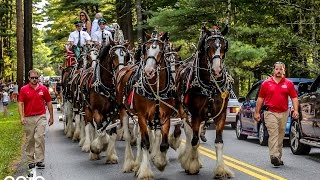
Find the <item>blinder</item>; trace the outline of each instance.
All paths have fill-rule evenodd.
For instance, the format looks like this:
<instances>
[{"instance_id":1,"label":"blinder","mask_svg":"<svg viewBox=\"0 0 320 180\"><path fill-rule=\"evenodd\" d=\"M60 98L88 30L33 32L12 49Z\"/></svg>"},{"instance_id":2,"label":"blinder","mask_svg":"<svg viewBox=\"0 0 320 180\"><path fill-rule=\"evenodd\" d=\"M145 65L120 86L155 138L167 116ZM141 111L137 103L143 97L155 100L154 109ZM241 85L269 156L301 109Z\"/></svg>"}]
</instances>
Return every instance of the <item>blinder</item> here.
<instances>
[{"instance_id":1,"label":"blinder","mask_svg":"<svg viewBox=\"0 0 320 180\"><path fill-rule=\"evenodd\" d=\"M147 46L145 46L149 43L153 43L152 44L150 47L151 48L156 48L156 43L155 45L156 41L158 44L162 43L163 45L162 49L160 49L161 56L165 55L164 54L165 49L164 44L164 42L156 38L155 38L153 39L152 39L148 41L143 44L142 49L143 55L145 55L147 51ZM144 59L154 59L158 65L159 64L163 61L157 62L157 58L153 56L148 56Z\"/></svg>"}]
</instances>

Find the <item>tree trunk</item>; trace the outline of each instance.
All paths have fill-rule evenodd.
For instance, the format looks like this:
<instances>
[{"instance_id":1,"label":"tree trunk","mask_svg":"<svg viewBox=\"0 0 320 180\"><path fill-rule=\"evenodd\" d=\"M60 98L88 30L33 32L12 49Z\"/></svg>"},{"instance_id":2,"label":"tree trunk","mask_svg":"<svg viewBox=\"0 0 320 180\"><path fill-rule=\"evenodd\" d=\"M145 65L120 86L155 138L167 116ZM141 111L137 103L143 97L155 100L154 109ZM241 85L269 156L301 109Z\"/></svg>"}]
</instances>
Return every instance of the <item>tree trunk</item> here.
<instances>
[{"instance_id":1,"label":"tree trunk","mask_svg":"<svg viewBox=\"0 0 320 180\"><path fill-rule=\"evenodd\" d=\"M32 0L24 0L24 46L25 64L25 83L28 83L28 72L33 68L32 51Z\"/></svg>"},{"instance_id":2,"label":"tree trunk","mask_svg":"<svg viewBox=\"0 0 320 180\"><path fill-rule=\"evenodd\" d=\"M133 28L132 21L132 1L130 0L117 0L116 3L117 21L121 28L121 29L123 32L125 39L129 40L131 46L135 45L134 44Z\"/></svg>"},{"instance_id":3,"label":"tree trunk","mask_svg":"<svg viewBox=\"0 0 320 180\"><path fill-rule=\"evenodd\" d=\"M4 78L4 64L3 49L3 40L1 39L3 39L0 35L0 79ZM1 21L0 23L1 25Z\"/></svg>"},{"instance_id":4,"label":"tree trunk","mask_svg":"<svg viewBox=\"0 0 320 180\"><path fill-rule=\"evenodd\" d=\"M16 37L17 45L17 82L19 89L23 86L24 68L24 49L23 44L24 46L23 39L24 32L23 25L23 19L22 4L22 0L16 0L16 12L17 20L16 27L17 39Z\"/></svg>"},{"instance_id":5,"label":"tree trunk","mask_svg":"<svg viewBox=\"0 0 320 180\"><path fill-rule=\"evenodd\" d=\"M137 38L139 43L141 43L145 40L142 39L144 38L143 35L142 27L143 23L142 18L142 13L141 0L136 0L136 6L137 22Z\"/></svg>"}]
</instances>

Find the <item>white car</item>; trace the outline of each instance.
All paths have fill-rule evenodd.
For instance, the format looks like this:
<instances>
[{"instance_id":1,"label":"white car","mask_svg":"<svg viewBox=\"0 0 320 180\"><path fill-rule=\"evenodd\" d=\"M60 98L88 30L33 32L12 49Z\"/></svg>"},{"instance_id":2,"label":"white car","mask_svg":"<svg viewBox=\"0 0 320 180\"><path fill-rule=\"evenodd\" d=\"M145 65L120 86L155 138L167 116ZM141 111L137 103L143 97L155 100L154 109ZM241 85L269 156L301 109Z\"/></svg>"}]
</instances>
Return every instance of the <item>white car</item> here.
<instances>
[{"instance_id":1,"label":"white car","mask_svg":"<svg viewBox=\"0 0 320 180\"><path fill-rule=\"evenodd\" d=\"M228 104L227 108L227 112L225 125L227 125L231 124L231 126L234 130L236 127L236 120L238 112L241 106L241 103L239 103L237 98L233 91L231 90ZM211 117L208 122L208 124L210 124L214 123L214 121Z\"/></svg>"},{"instance_id":2,"label":"white car","mask_svg":"<svg viewBox=\"0 0 320 180\"><path fill-rule=\"evenodd\" d=\"M228 125L226 124L231 124L231 126L234 130L236 127L236 118L239 110L241 106L241 103L239 103L237 98L233 91L230 91L230 96L227 108L227 113L226 120L225 124Z\"/></svg>"}]
</instances>

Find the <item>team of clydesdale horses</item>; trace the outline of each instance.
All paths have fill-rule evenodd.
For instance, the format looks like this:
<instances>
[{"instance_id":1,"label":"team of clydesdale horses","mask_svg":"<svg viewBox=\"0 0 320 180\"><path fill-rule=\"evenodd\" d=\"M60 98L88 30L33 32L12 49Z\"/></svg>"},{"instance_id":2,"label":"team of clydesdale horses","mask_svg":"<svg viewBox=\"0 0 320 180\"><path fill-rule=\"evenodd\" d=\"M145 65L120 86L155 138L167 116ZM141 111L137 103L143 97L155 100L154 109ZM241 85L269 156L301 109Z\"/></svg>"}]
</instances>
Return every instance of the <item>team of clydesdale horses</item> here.
<instances>
[{"instance_id":1,"label":"team of clydesdale horses","mask_svg":"<svg viewBox=\"0 0 320 180\"><path fill-rule=\"evenodd\" d=\"M146 34L147 41L140 45L137 49L129 50L128 45L110 40L110 44L104 44L100 47L86 47L76 61L62 69L62 81L63 107L65 131L66 135L74 140L78 140L83 151L90 152L90 160L100 159L100 152L105 152L106 158L106 163L112 164L118 162L118 156L116 150L116 137L124 139L126 145L122 172L134 172L138 179L155 179L151 167L150 160L162 172L168 163L166 154L170 146L179 152L178 160L187 174L197 174L202 166L199 156L199 142L200 124L210 118L214 119L216 130L215 144L217 160L217 165L213 172L215 178L235 177L233 173L224 163L223 156L223 141L222 137L225 121L231 80L224 64L224 58L228 48L228 42L224 37L228 30L228 26L221 33L217 27L210 30L203 25L197 49L193 56L184 61L180 57L178 53L181 47L175 48L169 40L168 33L158 33ZM172 124L172 118L180 118L181 123L175 124L171 136L169 131ZM135 159L131 147L134 141L137 146L137 153ZM185 143L181 143L181 131L183 127L185 134ZM73 54L69 52L67 58L72 60Z\"/></svg>"}]
</instances>

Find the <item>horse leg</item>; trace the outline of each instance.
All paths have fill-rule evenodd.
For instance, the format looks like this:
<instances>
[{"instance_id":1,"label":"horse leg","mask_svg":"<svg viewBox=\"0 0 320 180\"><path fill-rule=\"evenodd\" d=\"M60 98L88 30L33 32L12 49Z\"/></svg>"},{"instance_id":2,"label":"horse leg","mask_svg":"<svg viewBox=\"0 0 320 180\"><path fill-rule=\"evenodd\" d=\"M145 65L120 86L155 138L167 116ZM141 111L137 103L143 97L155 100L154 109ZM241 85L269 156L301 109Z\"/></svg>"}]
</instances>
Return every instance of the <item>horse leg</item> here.
<instances>
[{"instance_id":1,"label":"horse leg","mask_svg":"<svg viewBox=\"0 0 320 180\"><path fill-rule=\"evenodd\" d=\"M130 142L131 140L131 138L129 130L129 119L128 115L123 107L120 111L120 120L122 124L123 133L123 137L125 141L126 146L125 149L125 153L124 162L123 166L122 171L126 173L128 172L132 172L132 171L134 167L134 163L133 154Z\"/></svg>"},{"instance_id":2,"label":"horse leg","mask_svg":"<svg viewBox=\"0 0 320 180\"><path fill-rule=\"evenodd\" d=\"M213 171L213 174L214 178L228 178L235 177L234 173L224 164L223 153L223 142L222 135L224 127L225 122L224 120L226 116L225 114L223 120L221 117L215 121L216 127L216 137L215 141L216 157L217 160L216 167Z\"/></svg>"},{"instance_id":3,"label":"horse leg","mask_svg":"<svg viewBox=\"0 0 320 180\"><path fill-rule=\"evenodd\" d=\"M91 142L90 149L91 153L96 154L92 156L99 156L99 155L102 151L105 143L106 144L109 143L104 141L109 139L104 136L106 136L106 132L104 130L104 132L100 134L96 134L97 136L92 138L95 139ZM99 112L95 110L93 115L95 123L96 122L102 122L103 120L103 115L99 113Z\"/></svg>"},{"instance_id":4,"label":"horse leg","mask_svg":"<svg viewBox=\"0 0 320 180\"><path fill-rule=\"evenodd\" d=\"M80 138L80 127L81 115L78 113L75 113L75 118L74 116L75 122L75 129L72 140L75 141L79 140ZM78 114L78 116L76 115Z\"/></svg>"},{"instance_id":5,"label":"horse leg","mask_svg":"<svg viewBox=\"0 0 320 180\"><path fill-rule=\"evenodd\" d=\"M198 174L201 167L201 165L200 158L198 150L199 144L199 135L198 137L199 131L200 121L201 121L200 117L198 117L194 115L191 122L192 128L190 128L190 126L185 123L184 126L186 133L187 140L185 149L184 154L187 157L181 157L181 162L184 163L182 166L185 170L185 172L191 175Z\"/></svg>"},{"instance_id":6,"label":"horse leg","mask_svg":"<svg viewBox=\"0 0 320 180\"><path fill-rule=\"evenodd\" d=\"M140 165L140 164L142 161L142 154L141 139L140 128L138 124L138 123L134 125L134 127L135 131L134 131L136 138L137 136L137 141L136 141L137 143L136 148L137 146L136 158L133 165L133 171L134 171L136 175L139 169Z\"/></svg>"},{"instance_id":7,"label":"horse leg","mask_svg":"<svg viewBox=\"0 0 320 180\"><path fill-rule=\"evenodd\" d=\"M124 134L123 136L124 132L124 128L123 125L124 127L122 120L121 120L120 121L120 127L121 128L117 129L117 140L120 141L124 140L124 136L123 138ZM120 116L120 120L121 118Z\"/></svg>"},{"instance_id":8,"label":"horse leg","mask_svg":"<svg viewBox=\"0 0 320 180\"><path fill-rule=\"evenodd\" d=\"M181 143L181 137L180 139L181 131L181 124L179 124L175 125L175 127L173 133L170 134L169 139L169 144L172 149L177 150L179 147Z\"/></svg>"},{"instance_id":9,"label":"horse leg","mask_svg":"<svg viewBox=\"0 0 320 180\"><path fill-rule=\"evenodd\" d=\"M113 128L111 131L111 135L109 140L108 142L106 154L106 164L117 164L118 162L118 157L116 151L115 144L117 135L116 132L116 128Z\"/></svg>"},{"instance_id":10,"label":"horse leg","mask_svg":"<svg viewBox=\"0 0 320 180\"><path fill-rule=\"evenodd\" d=\"M154 177L154 175L151 169L151 167L149 159L149 151L150 145L148 133L147 118L139 114L138 116L138 120L140 128L141 139L142 155L142 161L136 175L137 175L138 179L153 179Z\"/></svg>"},{"instance_id":11,"label":"horse leg","mask_svg":"<svg viewBox=\"0 0 320 180\"><path fill-rule=\"evenodd\" d=\"M157 170L163 171L168 163L168 160L166 156L167 151L169 148L168 137L170 125L170 117L165 117L163 121L166 123L162 125L161 130L157 129L155 133L155 142L154 147L156 151L155 156L152 157L153 164L159 169ZM161 145L160 143L161 141Z\"/></svg>"},{"instance_id":12,"label":"horse leg","mask_svg":"<svg viewBox=\"0 0 320 180\"><path fill-rule=\"evenodd\" d=\"M132 119L133 118L129 118L129 132L130 132L131 140L130 142L131 146L136 146L137 142L137 136L135 136L139 133L137 132L138 130L138 125L134 124ZM132 120L132 123L130 123L131 122Z\"/></svg>"},{"instance_id":13,"label":"horse leg","mask_svg":"<svg viewBox=\"0 0 320 180\"><path fill-rule=\"evenodd\" d=\"M94 131L94 130L91 124L90 123L93 119L92 114L88 107L85 107L85 124L84 131L85 131L84 138L84 143L83 141L82 151L87 152L89 152L90 151L91 137L90 138L91 134L91 133L89 132Z\"/></svg>"},{"instance_id":14,"label":"horse leg","mask_svg":"<svg viewBox=\"0 0 320 180\"><path fill-rule=\"evenodd\" d=\"M184 121L185 119L186 121L187 116L184 109L183 108L181 104L179 104L178 107L178 117L181 117L180 122L182 122L182 124L176 124L173 132L169 137L169 143L170 147L177 151L181 144L181 127Z\"/></svg>"},{"instance_id":15,"label":"horse leg","mask_svg":"<svg viewBox=\"0 0 320 180\"><path fill-rule=\"evenodd\" d=\"M67 112L66 111L67 115L66 119L67 127L67 132L66 136L69 138L71 138L73 135L74 131L73 116L73 110L72 105L69 101L68 103Z\"/></svg>"},{"instance_id":16,"label":"horse leg","mask_svg":"<svg viewBox=\"0 0 320 180\"><path fill-rule=\"evenodd\" d=\"M82 147L84 143L85 139L85 119L84 121L85 115L82 115L83 120L80 122L80 137L79 146Z\"/></svg>"}]
</instances>

